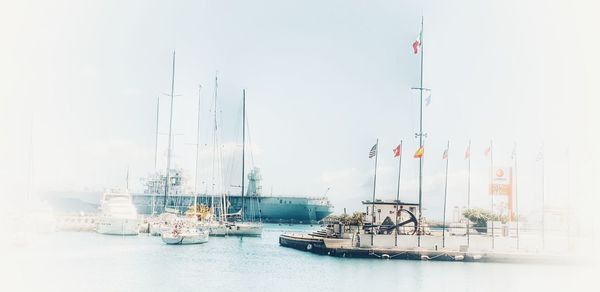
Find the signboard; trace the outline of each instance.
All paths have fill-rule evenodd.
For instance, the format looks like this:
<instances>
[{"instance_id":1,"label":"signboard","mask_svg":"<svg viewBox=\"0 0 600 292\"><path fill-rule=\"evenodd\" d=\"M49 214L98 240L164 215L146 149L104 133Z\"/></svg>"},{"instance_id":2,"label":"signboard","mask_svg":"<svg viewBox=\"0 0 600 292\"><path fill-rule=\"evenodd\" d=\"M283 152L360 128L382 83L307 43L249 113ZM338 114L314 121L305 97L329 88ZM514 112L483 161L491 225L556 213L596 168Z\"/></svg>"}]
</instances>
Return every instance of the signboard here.
<instances>
[{"instance_id":1,"label":"signboard","mask_svg":"<svg viewBox=\"0 0 600 292\"><path fill-rule=\"evenodd\" d=\"M490 185L490 195L503 195L512 196L512 168L508 167L496 167L493 174L492 181Z\"/></svg>"},{"instance_id":2,"label":"signboard","mask_svg":"<svg viewBox=\"0 0 600 292\"><path fill-rule=\"evenodd\" d=\"M492 182L491 180L489 191L492 196L495 196L493 209L496 214L507 216L509 221L512 221L513 213L512 207L513 203L512 198L513 192L513 188L512 167L494 167L494 173L492 173Z\"/></svg>"}]
</instances>

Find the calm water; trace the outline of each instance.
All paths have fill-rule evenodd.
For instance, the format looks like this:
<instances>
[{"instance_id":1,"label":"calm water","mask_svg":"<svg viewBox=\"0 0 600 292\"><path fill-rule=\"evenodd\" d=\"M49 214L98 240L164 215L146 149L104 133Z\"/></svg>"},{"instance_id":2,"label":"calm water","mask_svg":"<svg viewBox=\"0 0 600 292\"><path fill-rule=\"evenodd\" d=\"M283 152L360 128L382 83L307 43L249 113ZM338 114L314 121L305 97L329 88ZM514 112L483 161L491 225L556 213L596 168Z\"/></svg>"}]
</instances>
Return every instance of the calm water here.
<instances>
[{"instance_id":1,"label":"calm water","mask_svg":"<svg viewBox=\"0 0 600 292\"><path fill-rule=\"evenodd\" d=\"M338 258L316 255L278 246L278 236L285 231L304 232L320 228L316 226L266 225L262 238L211 238L207 244L184 246L168 246L162 243L161 238L142 235L135 237L108 236L91 233L55 233L37 237L32 244L12 248L9 254L4 256L2 287L9 287L13 290L64 291L313 291L437 291L520 291L534 288L538 291L560 291L568 288L580 291L599 291L587 286L592 274L589 267L553 265L549 266L506 264L400 261Z\"/></svg>"}]
</instances>

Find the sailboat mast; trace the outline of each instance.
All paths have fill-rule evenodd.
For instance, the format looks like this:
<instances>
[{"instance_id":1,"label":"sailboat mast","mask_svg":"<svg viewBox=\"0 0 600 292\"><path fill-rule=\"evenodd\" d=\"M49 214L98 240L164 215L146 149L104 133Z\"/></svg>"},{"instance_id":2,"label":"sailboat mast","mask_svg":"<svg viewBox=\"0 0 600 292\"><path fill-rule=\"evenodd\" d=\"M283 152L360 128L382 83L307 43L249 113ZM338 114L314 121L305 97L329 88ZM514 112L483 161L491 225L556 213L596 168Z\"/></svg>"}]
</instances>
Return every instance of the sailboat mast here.
<instances>
[{"instance_id":1,"label":"sailboat mast","mask_svg":"<svg viewBox=\"0 0 600 292\"><path fill-rule=\"evenodd\" d=\"M215 190L215 170L216 150L216 146L217 140L216 142L217 119L216 113L217 107L218 85L218 77L215 73L215 84L214 97L213 120L214 125L213 130L213 157L212 166L211 199L212 216L214 220L214 218L216 211L214 204Z\"/></svg>"},{"instance_id":2,"label":"sailboat mast","mask_svg":"<svg viewBox=\"0 0 600 292\"><path fill-rule=\"evenodd\" d=\"M241 180L242 178L241 187L241 192L242 206L240 212L242 220L243 222L244 220L244 210L245 204L244 200L245 182L245 176L244 178L245 170L245 117L246 111L245 107L246 93L245 89L243 90L242 117L243 122L242 125L243 126L242 133L242 165Z\"/></svg>"},{"instance_id":3,"label":"sailboat mast","mask_svg":"<svg viewBox=\"0 0 600 292\"><path fill-rule=\"evenodd\" d=\"M157 167L157 157L158 143L158 139L159 121L160 101L160 96L158 96L157 99L157 103L156 120L155 139L155 144L154 163L154 170L156 173Z\"/></svg>"},{"instance_id":4,"label":"sailboat mast","mask_svg":"<svg viewBox=\"0 0 600 292\"><path fill-rule=\"evenodd\" d=\"M168 192L169 186L169 177L170 171L172 139L171 140L172 134L172 128L173 112L174 90L175 63L175 51L173 51L172 68L172 76L171 91L170 98L171 96L170 107L170 113L169 128L168 137L169 145L168 143L167 161L167 165L165 179L164 207L166 210Z\"/></svg>"},{"instance_id":5,"label":"sailboat mast","mask_svg":"<svg viewBox=\"0 0 600 292\"><path fill-rule=\"evenodd\" d=\"M196 150L196 157L195 172L194 193L194 213L196 213L197 205L197 199L198 193L197 189L198 177L199 152L200 140L200 117L201 97L201 93L202 85L199 85L198 98L198 103L197 124L197 129Z\"/></svg>"}]
</instances>

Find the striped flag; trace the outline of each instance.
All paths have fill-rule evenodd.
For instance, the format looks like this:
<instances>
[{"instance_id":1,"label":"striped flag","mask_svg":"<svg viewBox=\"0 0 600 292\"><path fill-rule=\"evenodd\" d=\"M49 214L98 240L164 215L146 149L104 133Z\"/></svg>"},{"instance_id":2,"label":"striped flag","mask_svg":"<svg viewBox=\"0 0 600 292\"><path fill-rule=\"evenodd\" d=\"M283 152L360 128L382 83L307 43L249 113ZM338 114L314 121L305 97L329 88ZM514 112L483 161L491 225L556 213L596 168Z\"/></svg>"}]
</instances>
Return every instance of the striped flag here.
<instances>
[{"instance_id":1,"label":"striped flag","mask_svg":"<svg viewBox=\"0 0 600 292\"><path fill-rule=\"evenodd\" d=\"M369 153L369 158L372 158L376 156L377 154L377 150L378 146L376 143L371 149Z\"/></svg>"},{"instance_id":2,"label":"striped flag","mask_svg":"<svg viewBox=\"0 0 600 292\"><path fill-rule=\"evenodd\" d=\"M443 160L447 160L448 158L448 148L446 148L443 153L443 157L442 158Z\"/></svg>"},{"instance_id":3,"label":"striped flag","mask_svg":"<svg viewBox=\"0 0 600 292\"><path fill-rule=\"evenodd\" d=\"M485 149L484 154L486 157L490 155L492 151L491 146L490 145L489 147Z\"/></svg>"},{"instance_id":4,"label":"striped flag","mask_svg":"<svg viewBox=\"0 0 600 292\"><path fill-rule=\"evenodd\" d=\"M424 154L424 148L422 145L421 148L420 146L416 152L415 151L414 158L422 158Z\"/></svg>"},{"instance_id":5,"label":"striped flag","mask_svg":"<svg viewBox=\"0 0 600 292\"><path fill-rule=\"evenodd\" d=\"M419 48L421 47L422 43L422 31L421 31L418 36L416 40L413 42L412 46L414 54L418 54L419 52Z\"/></svg>"},{"instance_id":6,"label":"striped flag","mask_svg":"<svg viewBox=\"0 0 600 292\"><path fill-rule=\"evenodd\" d=\"M394 155L394 157L399 157L401 154L401 144L400 144L395 148L393 149Z\"/></svg>"},{"instance_id":7,"label":"striped flag","mask_svg":"<svg viewBox=\"0 0 600 292\"><path fill-rule=\"evenodd\" d=\"M470 145L469 145L466 150L465 153L465 160L468 159L470 159Z\"/></svg>"}]
</instances>

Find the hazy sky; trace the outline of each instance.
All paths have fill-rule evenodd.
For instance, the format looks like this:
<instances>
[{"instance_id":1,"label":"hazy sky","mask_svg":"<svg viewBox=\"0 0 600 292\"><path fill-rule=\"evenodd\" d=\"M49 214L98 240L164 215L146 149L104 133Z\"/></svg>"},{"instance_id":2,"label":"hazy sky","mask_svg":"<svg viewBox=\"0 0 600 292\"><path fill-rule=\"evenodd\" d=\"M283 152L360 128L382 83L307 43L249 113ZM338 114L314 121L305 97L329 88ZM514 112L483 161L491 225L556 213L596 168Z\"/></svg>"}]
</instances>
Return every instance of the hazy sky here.
<instances>
[{"instance_id":1,"label":"hazy sky","mask_svg":"<svg viewBox=\"0 0 600 292\"><path fill-rule=\"evenodd\" d=\"M513 142L518 142L519 188L524 208L536 212L541 195L541 163L535 160L541 144L545 143L546 193L550 206L564 205L566 194L578 193L582 203L599 190L592 180L600 176L598 169L598 73L600 44L597 34L597 4L578 1L349 1L274 1L18 1L0 3L0 134L0 173L5 194L43 194L49 191L99 191L107 187L124 186L128 166L134 191L141 191L140 178L153 171L156 103L160 96L160 133L167 133L170 87L172 50L177 53L173 131L175 135L174 161L193 178L198 87L201 83L201 181L210 182L212 124L210 120L215 71L219 72L220 139L224 147L225 186L239 184L241 91L247 88L247 109L254 164L262 168L265 194L320 196L330 187L328 195L337 208L359 209L359 201L372 198L373 160L368 158L369 148L380 138L377 197L395 197L398 160L392 157L392 148L404 140L401 199L415 202L417 194L418 163L412 156L418 145L418 93L410 90L419 83L419 59L410 46L419 33L421 14L425 15L424 46L424 85L432 89L432 104L424 110L424 126L427 133L424 173L424 203L431 217L439 217L443 195L444 163L440 156L450 139L448 206L465 205L468 163L463 159L468 140L472 141L473 204L486 207L490 197L485 195L490 163L482 154L493 138L495 165L509 167ZM165 169L167 137L159 136L159 168Z\"/></svg>"}]
</instances>

